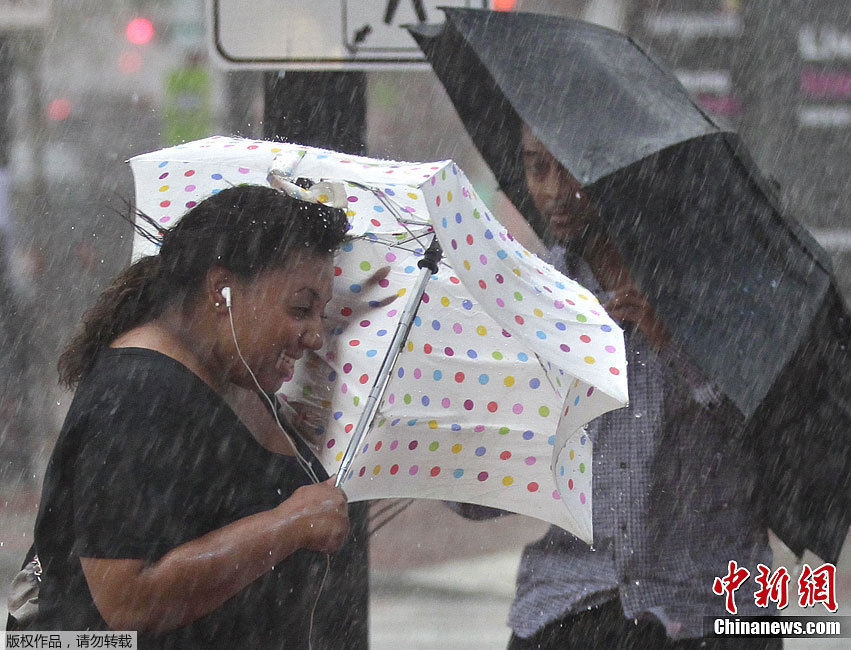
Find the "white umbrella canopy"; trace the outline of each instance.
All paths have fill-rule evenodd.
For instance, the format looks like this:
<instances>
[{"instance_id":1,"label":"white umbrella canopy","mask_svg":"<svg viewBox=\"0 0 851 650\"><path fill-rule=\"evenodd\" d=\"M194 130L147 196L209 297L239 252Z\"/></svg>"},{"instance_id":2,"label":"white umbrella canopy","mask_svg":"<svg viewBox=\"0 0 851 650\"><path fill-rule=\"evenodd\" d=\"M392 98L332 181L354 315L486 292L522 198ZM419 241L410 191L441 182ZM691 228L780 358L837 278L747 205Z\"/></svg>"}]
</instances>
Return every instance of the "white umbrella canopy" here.
<instances>
[{"instance_id":1,"label":"white umbrella canopy","mask_svg":"<svg viewBox=\"0 0 851 650\"><path fill-rule=\"evenodd\" d=\"M129 160L136 183L136 207L156 222L170 227L185 210L212 193L237 183L266 184L271 168L286 177L344 183L351 238L336 258L334 297L326 309L331 321L323 348L302 358L293 377L278 391L284 410L330 475L338 472L407 301L416 291L419 259L434 236L445 253L437 273L430 276L414 321L367 432L352 456L342 484L350 500L396 497L430 498L475 503L533 516L560 526L589 542L591 538L591 445L583 426L593 418L627 403L624 335L590 293L523 248L491 215L461 170L451 161L416 163L384 161L285 143L214 137L138 156ZM137 236L133 255L154 254L156 246ZM389 265L391 271L380 283L370 282L377 269ZM399 298L388 305L385 299L394 293Z\"/></svg>"}]
</instances>

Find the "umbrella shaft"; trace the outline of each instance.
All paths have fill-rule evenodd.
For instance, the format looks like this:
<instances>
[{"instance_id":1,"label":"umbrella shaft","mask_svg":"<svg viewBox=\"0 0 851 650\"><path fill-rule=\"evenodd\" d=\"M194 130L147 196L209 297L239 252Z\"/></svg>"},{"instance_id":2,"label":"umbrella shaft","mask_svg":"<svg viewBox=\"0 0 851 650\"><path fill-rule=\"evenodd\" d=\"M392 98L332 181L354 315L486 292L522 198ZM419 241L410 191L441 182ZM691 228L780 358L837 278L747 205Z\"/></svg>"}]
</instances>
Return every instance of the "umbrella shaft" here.
<instances>
[{"instance_id":1,"label":"umbrella shaft","mask_svg":"<svg viewBox=\"0 0 851 650\"><path fill-rule=\"evenodd\" d=\"M348 472L358 448L373 420L381 399L389 381L392 370L406 340L412 324L417 312L426 286L433 272L428 268L421 268L417 285L405 307L383 362L378 372L362 413L343 458L335 480L335 485L339 487L346 480Z\"/></svg>"}]
</instances>

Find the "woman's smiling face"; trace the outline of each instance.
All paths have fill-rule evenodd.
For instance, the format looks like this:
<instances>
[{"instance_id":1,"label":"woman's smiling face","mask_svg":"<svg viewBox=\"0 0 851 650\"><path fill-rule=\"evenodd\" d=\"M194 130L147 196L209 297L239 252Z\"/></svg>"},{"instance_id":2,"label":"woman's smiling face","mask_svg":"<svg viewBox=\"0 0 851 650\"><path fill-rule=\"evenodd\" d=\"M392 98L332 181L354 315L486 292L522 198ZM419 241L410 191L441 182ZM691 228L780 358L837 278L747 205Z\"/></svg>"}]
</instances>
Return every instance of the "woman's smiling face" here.
<instances>
[{"instance_id":1,"label":"woman's smiling face","mask_svg":"<svg viewBox=\"0 0 851 650\"><path fill-rule=\"evenodd\" d=\"M274 392L293 374L294 366L305 350L318 350L323 344L323 322L325 306L332 297L333 285L333 256L302 254L284 268L265 271L250 280L242 281L234 279L231 285L232 314L234 331L239 350L264 392ZM228 377L233 383L250 390L256 390L256 385L240 359L230 335L230 343L222 342L230 363Z\"/></svg>"}]
</instances>

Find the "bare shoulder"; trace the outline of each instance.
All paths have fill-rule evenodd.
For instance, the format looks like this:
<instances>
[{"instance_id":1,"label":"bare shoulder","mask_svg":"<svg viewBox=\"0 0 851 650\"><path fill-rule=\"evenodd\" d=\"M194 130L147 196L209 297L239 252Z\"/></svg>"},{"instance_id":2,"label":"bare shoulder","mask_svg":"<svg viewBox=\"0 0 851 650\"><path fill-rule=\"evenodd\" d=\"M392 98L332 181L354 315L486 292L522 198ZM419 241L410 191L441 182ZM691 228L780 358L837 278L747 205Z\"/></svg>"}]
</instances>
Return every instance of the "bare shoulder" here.
<instances>
[{"instance_id":1,"label":"bare shoulder","mask_svg":"<svg viewBox=\"0 0 851 650\"><path fill-rule=\"evenodd\" d=\"M154 322L149 322L129 330L121 334L113 340L110 346L114 348L133 347L144 348L162 352L171 356L168 351L171 348L175 347L161 327Z\"/></svg>"}]
</instances>

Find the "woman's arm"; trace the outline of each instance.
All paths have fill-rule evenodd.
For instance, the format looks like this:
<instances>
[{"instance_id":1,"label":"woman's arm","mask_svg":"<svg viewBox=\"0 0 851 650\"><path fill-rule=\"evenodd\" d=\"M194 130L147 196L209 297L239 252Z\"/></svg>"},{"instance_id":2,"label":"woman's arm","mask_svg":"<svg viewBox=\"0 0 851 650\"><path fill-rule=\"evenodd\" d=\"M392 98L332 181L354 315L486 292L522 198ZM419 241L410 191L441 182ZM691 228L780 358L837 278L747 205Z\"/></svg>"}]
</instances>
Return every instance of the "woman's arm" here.
<instances>
[{"instance_id":1,"label":"woman's arm","mask_svg":"<svg viewBox=\"0 0 851 650\"><path fill-rule=\"evenodd\" d=\"M210 613L278 563L300 548L329 553L338 550L346 539L349 527L345 494L329 480L323 483L300 488L288 499L275 508L243 518L171 550L152 565L136 559L117 559L81 558L82 568L97 608L111 629L160 633L184 626Z\"/></svg>"}]
</instances>

